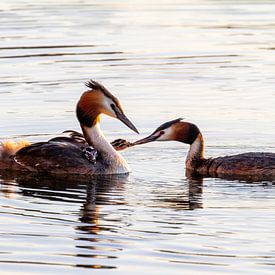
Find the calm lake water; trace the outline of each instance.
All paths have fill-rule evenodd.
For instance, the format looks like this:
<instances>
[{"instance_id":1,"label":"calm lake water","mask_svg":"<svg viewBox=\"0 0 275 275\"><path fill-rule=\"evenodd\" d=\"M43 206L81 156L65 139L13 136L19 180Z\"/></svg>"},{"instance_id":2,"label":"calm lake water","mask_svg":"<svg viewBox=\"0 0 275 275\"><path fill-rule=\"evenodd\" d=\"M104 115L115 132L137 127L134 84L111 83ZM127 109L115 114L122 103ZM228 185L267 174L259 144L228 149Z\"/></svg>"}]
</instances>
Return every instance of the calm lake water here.
<instances>
[{"instance_id":1,"label":"calm lake water","mask_svg":"<svg viewBox=\"0 0 275 275\"><path fill-rule=\"evenodd\" d=\"M90 78L100 81L119 98L126 112L144 137L163 122L182 116L200 126L206 141L206 156L214 156L252 151L275 151L275 76L275 1L187 1L181 0L137 1L63 1L5 0L0 2L0 140L12 138L36 141L44 140L66 129L80 130L74 113L76 101L85 88L83 83ZM123 153L134 171L127 177L98 178L86 183L77 179L25 178L2 174L0 178L0 274L89 274L93 273L106 274L274 274L275 262L275 186L271 182L251 183L213 178L189 179L185 176L184 161L188 147L179 143L168 142L151 144L131 149ZM139 137L117 121L102 116L102 127L108 139L125 138L133 141Z\"/></svg>"}]
</instances>

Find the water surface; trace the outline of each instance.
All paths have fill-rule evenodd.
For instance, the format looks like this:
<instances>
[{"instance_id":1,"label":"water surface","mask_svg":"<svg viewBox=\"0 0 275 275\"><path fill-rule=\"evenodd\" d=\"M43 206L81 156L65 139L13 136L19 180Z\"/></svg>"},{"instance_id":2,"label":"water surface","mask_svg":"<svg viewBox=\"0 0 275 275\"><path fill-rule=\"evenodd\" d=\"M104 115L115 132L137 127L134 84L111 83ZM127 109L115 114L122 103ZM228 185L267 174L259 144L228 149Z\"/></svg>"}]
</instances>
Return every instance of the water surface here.
<instances>
[{"instance_id":1,"label":"water surface","mask_svg":"<svg viewBox=\"0 0 275 275\"><path fill-rule=\"evenodd\" d=\"M76 102L84 88L83 82L91 78L101 81L119 98L126 112L144 136L165 121L181 116L200 126L206 141L206 155L214 156L252 151L275 151L274 137L275 113L275 77L275 5L274 1L77 1L12 1L0 2L0 139L28 139L32 141L44 140L66 129L80 130L74 112ZM275 190L271 182L258 183L208 178L187 178L184 169L184 160L188 148L178 142L150 144L123 152L134 172L128 177L112 177L89 180L23 177L2 173L0 180L0 264L1 274L67 274L99 272L106 274L165 274L220 273L274 274L275 256L274 226ZM139 138L118 121L103 117L102 126L109 140L124 138L132 140Z\"/></svg>"}]
</instances>

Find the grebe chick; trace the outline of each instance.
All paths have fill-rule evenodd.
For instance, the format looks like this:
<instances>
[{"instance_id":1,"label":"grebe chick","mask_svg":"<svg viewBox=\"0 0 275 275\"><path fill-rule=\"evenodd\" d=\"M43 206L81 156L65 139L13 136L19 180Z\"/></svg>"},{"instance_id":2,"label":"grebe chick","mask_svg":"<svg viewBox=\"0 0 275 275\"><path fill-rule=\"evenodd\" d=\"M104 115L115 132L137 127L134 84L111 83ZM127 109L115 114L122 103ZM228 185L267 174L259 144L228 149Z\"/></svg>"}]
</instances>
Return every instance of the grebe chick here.
<instances>
[{"instance_id":1,"label":"grebe chick","mask_svg":"<svg viewBox=\"0 0 275 275\"><path fill-rule=\"evenodd\" d=\"M90 89L84 92L77 103L76 113L84 136L74 131L67 131L68 137L57 137L45 142L39 142L24 147L20 149L12 156L8 155L4 142L0 148L0 170L28 171L41 173L58 174L81 174L85 175L102 174L124 174L130 172L130 168L125 160L112 146L106 139L99 126L100 114L105 114L111 117L118 119L134 131L138 133L135 127L125 115L123 110L119 102L103 85L91 80L85 84ZM94 148L96 155L93 161L89 160L83 153L88 146Z\"/></svg>"},{"instance_id":2,"label":"grebe chick","mask_svg":"<svg viewBox=\"0 0 275 275\"><path fill-rule=\"evenodd\" d=\"M242 179L249 178L257 180L255 181L270 180L275 180L275 153L261 152L252 152L229 156L210 158L204 158L204 140L201 132L198 127L194 124L186 122L181 119L177 119L164 123L159 127L150 135L145 138L132 143L120 141L120 147L127 147L146 143L154 141L177 141L191 145L186 159L186 169L193 172L214 177Z\"/></svg>"}]
</instances>

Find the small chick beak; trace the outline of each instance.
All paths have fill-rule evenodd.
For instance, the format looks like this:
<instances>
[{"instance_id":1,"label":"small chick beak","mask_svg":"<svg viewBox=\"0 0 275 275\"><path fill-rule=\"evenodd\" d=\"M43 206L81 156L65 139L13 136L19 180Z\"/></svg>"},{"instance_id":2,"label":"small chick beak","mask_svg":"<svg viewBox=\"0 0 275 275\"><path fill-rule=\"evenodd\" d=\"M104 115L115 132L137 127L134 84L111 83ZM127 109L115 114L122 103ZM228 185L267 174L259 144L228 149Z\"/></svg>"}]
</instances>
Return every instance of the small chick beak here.
<instances>
[{"instance_id":1,"label":"small chick beak","mask_svg":"<svg viewBox=\"0 0 275 275\"><path fill-rule=\"evenodd\" d=\"M158 136L160 135L152 134L148 136L133 143L131 144L134 145L139 145L144 144L155 141L156 140L160 137Z\"/></svg>"},{"instance_id":2,"label":"small chick beak","mask_svg":"<svg viewBox=\"0 0 275 275\"><path fill-rule=\"evenodd\" d=\"M132 122L122 113L117 113L117 118L132 130L138 134L140 133L138 131Z\"/></svg>"}]
</instances>

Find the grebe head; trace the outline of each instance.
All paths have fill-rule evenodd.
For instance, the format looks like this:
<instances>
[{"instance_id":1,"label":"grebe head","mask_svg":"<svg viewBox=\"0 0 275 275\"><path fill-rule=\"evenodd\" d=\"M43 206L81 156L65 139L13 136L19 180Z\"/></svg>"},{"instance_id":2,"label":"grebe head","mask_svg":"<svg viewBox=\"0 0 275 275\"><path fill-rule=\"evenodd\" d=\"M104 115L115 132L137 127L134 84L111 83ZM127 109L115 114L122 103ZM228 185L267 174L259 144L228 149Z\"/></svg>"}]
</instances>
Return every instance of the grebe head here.
<instances>
[{"instance_id":1,"label":"grebe head","mask_svg":"<svg viewBox=\"0 0 275 275\"><path fill-rule=\"evenodd\" d=\"M200 131L197 126L191 123L183 121L183 120L184 119L180 118L165 123L158 127L153 133L146 137L133 143L133 145L137 145L144 144L149 142L158 141L177 141L182 142L188 144L192 144L196 139L200 133Z\"/></svg>"},{"instance_id":2,"label":"grebe head","mask_svg":"<svg viewBox=\"0 0 275 275\"><path fill-rule=\"evenodd\" d=\"M118 99L114 96L101 84L92 80L91 80L86 83L86 87L90 88L88 91L84 92L78 102L76 111L78 119L82 126L90 127L94 126L99 120L100 114L105 114L111 117L119 119L121 121L131 129L137 133L138 131L131 121L126 117Z\"/></svg>"}]
</instances>

